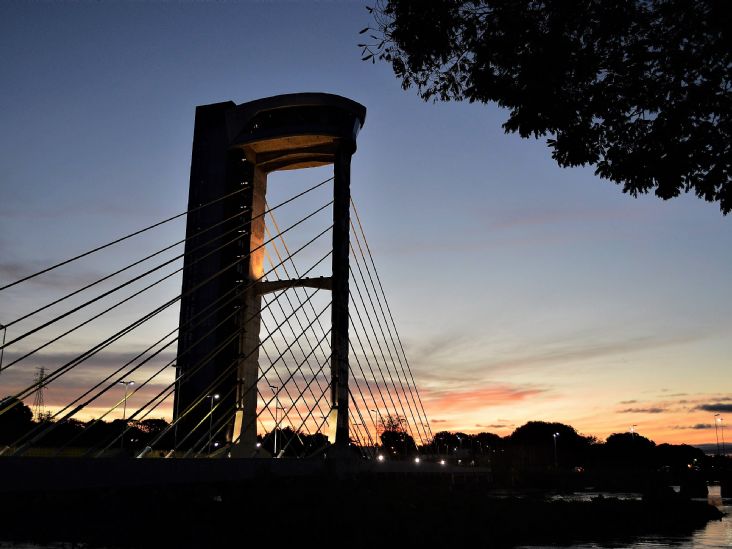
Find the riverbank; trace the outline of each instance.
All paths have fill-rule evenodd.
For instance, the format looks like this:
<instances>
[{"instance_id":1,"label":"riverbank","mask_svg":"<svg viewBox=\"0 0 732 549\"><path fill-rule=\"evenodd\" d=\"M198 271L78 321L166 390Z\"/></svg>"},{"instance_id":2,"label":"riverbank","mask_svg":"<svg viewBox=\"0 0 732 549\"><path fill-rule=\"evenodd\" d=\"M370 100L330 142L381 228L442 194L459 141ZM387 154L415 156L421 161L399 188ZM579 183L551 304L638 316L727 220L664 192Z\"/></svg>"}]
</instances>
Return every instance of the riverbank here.
<instances>
[{"instance_id":1,"label":"riverbank","mask_svg":"<svg viewBox=\"0 0 732 549\"><path fill-rule=\"evenodd\" d=\"M0 540L46 544L58 540L104 547L151 548L217 548L264 543L278 547L300 545L363 547L452 547L466 543L473 547L510 547L529 544L568 544L583 541L619 540L645 535L686 535L723 515L704 501L693 501L669 493L636 501L601 496L588 501L563 501L549 498L545 493L499 495L483 484L455 484L445 479L363 477L359 478L337 478L261 479L246 482L149 489L144 488L45 493L5 494L0 505Z\"/></svg>"}]
</instances>

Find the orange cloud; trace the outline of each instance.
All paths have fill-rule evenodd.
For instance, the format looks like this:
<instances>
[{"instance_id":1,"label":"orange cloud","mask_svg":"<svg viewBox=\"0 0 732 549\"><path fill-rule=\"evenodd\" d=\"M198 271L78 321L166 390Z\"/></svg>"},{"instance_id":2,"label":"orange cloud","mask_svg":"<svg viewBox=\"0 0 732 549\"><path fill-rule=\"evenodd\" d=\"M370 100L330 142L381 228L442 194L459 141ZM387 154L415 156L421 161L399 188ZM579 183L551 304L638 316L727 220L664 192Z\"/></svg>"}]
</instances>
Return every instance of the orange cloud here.
<instances>
[{"instance_id":1,"label":"orange cloud","mask_svg":"<svg viewBox=\"0 0 732 549\"><path fill-rule=\"evenodd\" d=\"M456 390L428 391L424 396L431 414L439 415L446 412L457 412L464 413L489 407L513 403L543 393L545 389L530 387L517 387L505 385L492 385L494 386L483 387L467 390Z\"/></svg>"}]
</instances>

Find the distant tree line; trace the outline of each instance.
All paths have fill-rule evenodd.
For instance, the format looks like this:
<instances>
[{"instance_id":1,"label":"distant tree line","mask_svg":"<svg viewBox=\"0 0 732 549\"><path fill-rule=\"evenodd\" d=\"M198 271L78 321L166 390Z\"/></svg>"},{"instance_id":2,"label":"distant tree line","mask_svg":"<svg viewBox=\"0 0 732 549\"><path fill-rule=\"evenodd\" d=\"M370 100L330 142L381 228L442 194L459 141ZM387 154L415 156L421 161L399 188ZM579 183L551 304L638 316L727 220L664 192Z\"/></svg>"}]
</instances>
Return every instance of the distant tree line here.
<instances>
[{"instance_id":1,"label":"distant tree line","mask_svg":"<svg viewBox=\"0 0 732 549\"><path fill-rule=\"evenodd\" d=\"M530 421L504 437L491 433L470 434L444 431L435 433L432 444L425 446L423 450L449 462L470 466L489 466L497 479L513 485L539 485L551 477L564 476L575 484L592 485L607 488L632 488L645 489L649 483L660 483L684 485L694 478L713 480L732 470L732 461L727 457L706 455L701 449L685 444L659 444L635 432L613 433L603 442L592 436L584 436L567 424L538 421Z\"/></svg>"},{"instance_id":2,"label":"distant tree line","mask_svg":"<svg viewBox=\"0 0 732 549\"><path fill-rule=\"evenodd\" d=\"M660 472L674 477L699 472L708 476L723 467L730 467L730 459L708 456L701 450L689 445L658 444L636 432L614 433L603 442L594 437L580 434L572 426L554 422L530 421L504 437L488 432L473 434L443 431L435 434L429 443L417 446L407 422L402 416L388 414L381 417L378 424L377 454L389 460L405 460L420 455L425 458L461 466L490 467L496 475L514 479L539 474L564 472L574 474L613 472L614 478ZM55 421L49 416L34 419L30 407L17 400L0 418L0 447L33 442L27 447L74 451L91 454L105 449L110 453L135 454L150 446L161 455L175 447L175 433L167 420L158 418L133 421L117 419L110 421L95 419L84 422L74 419ZM325 455L330 445L326 436L321 433L307 434L287 426L258 436L258 446L262 452L283 457L313 457ZM354 456L373 457L374 440L350 440ZM204 442L203 452L215 452L224 445L223 436L214 433L211 439ZM15 400L7 396L0 405L4 409Z\"/></svg>"},{"instance_id":3,"label":"distant tree line","mask_svg":"<svg viewBox=\"0 0 732 549\"><path fill-rule=\"evenodd\" d=\"M34 419L31 409L24 403L12 397L7 397L0 401L0 409L9 408L0 417L0 450L5 447L16 449L28 444L26 455L41 454L94 455L102 451L107 455L137 455L148 447L152 447L152 456L162 456L175 447L184 452L190 449L203 453L215 452L223 447L224 435L213 432L208 439L206 425L201 426L192 436L178 435L167 420L158 418L136 421L117 419L106 421L99 419L84 421L72 418L65 420L54 420L50 414ZM258 447L262 455L274 455L276 446L276 453L282 457L313 457L323 454L329 446L327 437L320 433L309 434L294 430L290 427L283 427L258 436ZM361 453L357 444L354 440L352 444L355 455Z\"/></svg>"}]
</instances>

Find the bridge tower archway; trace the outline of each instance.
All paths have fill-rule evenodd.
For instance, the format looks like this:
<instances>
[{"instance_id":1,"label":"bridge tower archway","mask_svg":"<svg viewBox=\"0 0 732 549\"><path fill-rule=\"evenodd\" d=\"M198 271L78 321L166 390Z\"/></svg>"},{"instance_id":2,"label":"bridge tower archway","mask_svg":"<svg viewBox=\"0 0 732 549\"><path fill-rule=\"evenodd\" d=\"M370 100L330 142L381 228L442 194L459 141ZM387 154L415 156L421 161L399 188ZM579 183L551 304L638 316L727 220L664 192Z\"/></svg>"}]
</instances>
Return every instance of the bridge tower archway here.
<instances>
[{"instance_id":1,"label":"bridge tower archway","mask_svg":"<svg viewBox=\"0 0 732 549\"><path fill-rule=\"evenodd\" d=\"M263 282L267 179L270 172L333 165L332 275L315 279L301 278L286 281L287 287L313 287L331 290L330 424L338 454L346 452L349 440L348 409L349 402L348 381L348 310L350 174L351 157L356 150L356 139L365 119L366 108L350 99L326 93L299 93L270 97L238 105L229 101L196 108L190 179L186 239L176 372L176 385L174 411L177 432L188 432L205 429L208 407L204 403L215 395L206 393L212 385L236 388L222 397L221 410L235 409L226 431L232 457L252 457L257 444L257 380L259 376L260 314L263 294L284 288L282 282ZM210 315L204 324L191 322L202 312L232 293L236 291L235 315L229 308ZM211 244L217 235L224 235L237 224L248 227L236 240L226 245ZM201 209L197 207L235 193L239 196ZM194 236L210 226L205 237ZM203 368L193 367L205 361Z\"/></svg>"}]
</instances>

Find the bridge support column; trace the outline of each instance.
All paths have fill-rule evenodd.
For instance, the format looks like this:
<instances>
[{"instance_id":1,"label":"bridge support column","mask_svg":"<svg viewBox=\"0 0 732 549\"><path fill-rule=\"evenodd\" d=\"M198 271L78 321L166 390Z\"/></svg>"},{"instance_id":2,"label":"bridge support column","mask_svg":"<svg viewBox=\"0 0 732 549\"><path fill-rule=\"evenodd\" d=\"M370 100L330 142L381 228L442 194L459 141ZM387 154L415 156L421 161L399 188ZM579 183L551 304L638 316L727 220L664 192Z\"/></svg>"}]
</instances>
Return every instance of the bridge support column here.
<instances>
[{"instance_id":1,"label":"bridge support column","mask_svg":"<svg viewBox=\"0 0 732 549\"><path fill-rule=\"evenodd\" d=\"M355 147L348 142L341 142L338 146L334 160L334 187L332 252L332 296L331 315L332 321L331 344L331 396L332 406L336 413L336 425L335 434L336 456L344 456L348 450L349 438L348 408L349 402L348 377L349 367L348 359L349 351L349 261L350 221L350 161ZM331 421L335 418L331 412Z\"/></svg>"},{"instance_id":2,"label":"bridge support column","mask_svg":"<svg viewBox=\"0 0 732 549\"><path fill-rule=\"evenodd\" d=\"M231 102L200 106L196 110L181 308L174 418L177 430L190 447L216 424L225 429L232 457L251 457L256 454L260 316L263 293L300 287L312 287L332 291L331 409L329 426L334 432L335 456L347 455L349 439L348 345L350 164L359 132L365 120L366 108L351 100L329 94L309 93L274 96L237 105ZM268 173L323 166L334 164L334 184L332 277L261 281L264 255L265 225L264 212ZM202 404L219 393L220 401L215 409ZM234 305L230 301L230 292L237 292ZM240 236L229 240L236 229Z\"/></svg>"},{"instance_id":3,"label":"bridge support column","mask_svg":"<svg viewBox=\"0 0 732 549\"><path fill-rule=\"evenodd\" d=\"M236 409L231 440L234 444L231 454L238 457L249 457L255 453L257 438L257 381L259 374L260 319L261 297L258 291L258 284L263 274L264 247L261 247L265 238L265 216L267 177L263 171L255 167L249 170L250 187L245 193L244 208L244 218L248 223L248 232L242 242L241 254L250 256L239 265L240 282L245 289L241 294L238 324L240 328L236 394Z\"/></svg>"}]
</instances>

